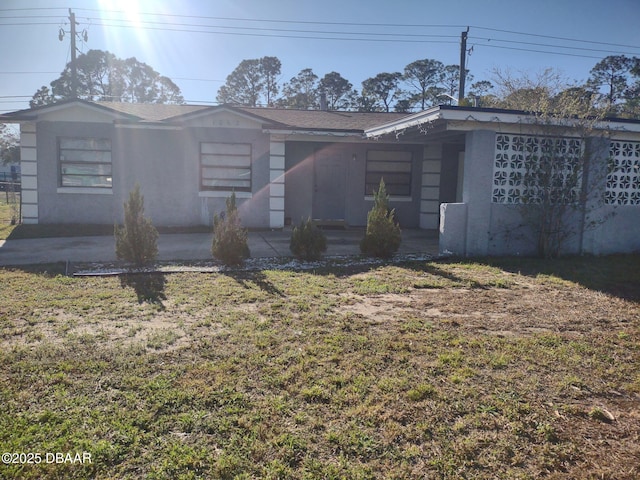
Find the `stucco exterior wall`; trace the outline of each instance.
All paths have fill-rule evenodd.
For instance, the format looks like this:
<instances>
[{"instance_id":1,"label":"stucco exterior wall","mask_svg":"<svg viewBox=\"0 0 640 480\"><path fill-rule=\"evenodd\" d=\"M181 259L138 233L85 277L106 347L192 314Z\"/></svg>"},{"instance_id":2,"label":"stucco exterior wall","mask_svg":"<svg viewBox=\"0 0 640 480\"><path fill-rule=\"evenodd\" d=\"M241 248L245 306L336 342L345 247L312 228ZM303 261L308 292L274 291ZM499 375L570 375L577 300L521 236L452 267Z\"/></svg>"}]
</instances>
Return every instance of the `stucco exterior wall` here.
<instances>
[{"instance_id":1,"label":"stucco exterior wall","mask_svg":"<svg viewBox=\"0 0 640 480\"><path fill-rule=\"evenodd\" d=\"M313 205L316 185L314 179L314 160L318 151L325 155L335 155L345 162L346 183L344 217L349 226L365 226L368 212L373 206L372 194L365 191L366 160L368 150L409 150L413 152L411 198L391 198L390 206L396 210L396 217L403 228L415 228L419 227L423 152L423 146L383 144L369 142L355 143L286 142L285 217L295 224L309 216L314 217Z\"/></svg>"},{"instance_id":2,"label":"stucco exterior wall","mask_svg":"<svg viewBox=\"0 0 640 480\"><path fill-rule=\"evenodd\" d=\"M489 130L476 130L467 133L464 165L463 204L447 203L441 205L440 252L466 256L505 255L531 255L537 253L537 236L531 225L524 206L492 202L494 164L496 149L496 133ZM564 219L564 230L569 234L562 244L561 254L597 254L626 253L640 251L640 205L604 205L604 197L607 187L606 168L608 157L608 140L588 139L590 151L585 188L588 200L585 209L569 209Z\"/></svg>"},{"instance_id":3,"label":"stucco exterior wall","mask_svg":"<svg viewBox=\"0 0 640 480\"><path fill-rule=\"evenodd\" d=\"M58 137L91 137L109 139L115 144L115 130L113 125L96 123L58 122L37 122L37 147L38 223L44 224L63 223L113 224L117 217L116 206L121 203L116 192L109 189L94 189L92 193L72 193L72 189L67 189L65 193L58 193L59 184L58 143ZM114 184L122 176L121 159L116 152L112 151L112 164L114 179Z\"/></svg>"},{"instance_id":4,"label":"stucco exterior wall","mask_svg":"<svg viewBox=\"0 0 640 480\"><path fill-rule=\"evenodd\" d=\"M213 214L223 212L229 192L200 192L200 142L252 143L252 191L250 195L238 194L237 204L243 224L252 228L269 228L269 184L270 178L269 137L260 130L217 128L131 128L102 123L38 122L38 223L77 223L110 224L123 221L123 204L136 183L140 184L145 200L145 212L156 226L177 226L212 225ZM113 185L112 189L85 189L83 194L76 189L60 189L58 183L58 137L103 137L111 140Z\"/></svg>"}]
</instances>

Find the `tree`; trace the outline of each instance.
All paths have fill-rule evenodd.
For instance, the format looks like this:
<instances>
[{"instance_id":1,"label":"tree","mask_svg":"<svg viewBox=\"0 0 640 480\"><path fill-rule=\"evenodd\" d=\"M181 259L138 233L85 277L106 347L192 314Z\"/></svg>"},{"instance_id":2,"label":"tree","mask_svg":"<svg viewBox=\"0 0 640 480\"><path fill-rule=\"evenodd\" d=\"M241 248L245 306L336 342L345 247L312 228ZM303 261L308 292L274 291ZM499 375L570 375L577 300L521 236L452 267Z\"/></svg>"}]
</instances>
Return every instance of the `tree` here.
<instances>
[{"instance_id":1,"label":"tree","mask_svg":"<svg viewBox=\"0 0 640 480\"><path fill-rule=\"evenodd\" d=\"M147 65L139 62L134 58L129 58L117 66L122 76L116 81L117 86L112 91L123 100L129 101L133 103L184 103L178 87L167 77L159 75L154 69Z\"/></svg>"},{"instance_id":2,"label":"tree","mask_svg":"<svg viewBox=\"0 0 640 480\"><path fill-rule=\"evenodd\" d=\"M368 78L362 82L362 96L370 99L373 107L370 111L384 111L389 112L392 104L394 100L398 99L401 94L399 87L399 83L403 75L397 71L392 73L380 73L374 77Z\"/></svg>"},{"instance_id":3,"label":"tree","mask_svg":"<svg viewBox=\"0 0 640 480\"><path fill-rule=\"evenodd\" d=\"M46 86L42 86L33 96L29 103L30 107L33 108L50 104L54 103L56 100L53 95L50 89Z\"/></svg>"},{"instance_id":4,"label":"tree","mask_svg":"<svg viewBox=\"0 0 640 480\"><path fill-rule=\"evenodd\" d=\"M283 86L283 97L279 100L279 105L284 107L302 109L318 109L319 103L318 76L313 72L311 68L307 68L300 71L299 73Z\"/></svg>"},{"instance_id":5,"label":"tree","mask_svg":"<svg viewBox=\"0 0 640 480\"><path fill-rule=\"evenodd\" d=\"M250 60L243 60L226 79L226 83L219 89L216 100L221 103L231 103L253 107L257 107L264 85L261 65L259 59L254 59Z\"/></svg>"},{"instance_id":6,"label":"tree","mask_svg":"<svg viewBox=\"0 0 640 480\"><path fill-rule=\"evenodd\" d=\"M290 250L297 258L305 260L316 260L320 258L322 254L327 250L327 241L323 231L309 218L300 222L300 225L294 227L292 233L290 240Z\"/></svg>"},{"instance_id":7,"label":"tree","mask_svg":"<svg viewBox=\"0 0 640 480\"><path fill-rule=\"evenodd\" d=\"M219 216L216 214L213 219L213 230L212 253L214 257L220 260L227 265L237 265L242 263L244 259L249 257L250 253L247 241L248 237L248 231L242 227L237 210L235 192L230 197L226 199L226 209L225 213Z\"/></svg>"},{"instance_id":8,"label":"tree","mask_svg":"<svg viewBox=\"0 0 640 480\"><path fill-rule=\"evenodd\" d=\"M278 81L281 71L281 61L276 57L265 56L260 61L261 72L264 78L264 93L266 97L266 106L273 106L277 95L279 91Z\"/></svg>"},{"instance_id":9,"label":"tree","mask_svg":"<svg viewBox=\"0 0 640 480\"><path fill-rule=\"evenodd\" d=\"M516 77L509 71L494 70L494 82L497 86L497 98L495 106L501 108L534 112L552 112L553 99L572 86L557 70L549 68L533 76L523 75ZM563 105L565 110L569 105Z\"/></svg>"},{"instance_id":10,"label":"tree","mask_svg":"<svg viewBox=\"0 0 640 480\"><path fill-rule=\"evenodd\" d=\"M588 86L593 88L602 93L602 97L610 114L617 111L616 106L624 97L629 87L628 81L634 64L633 60L623 55L616 56L608 56L594 66L590 73L591 75L587 83Z\"/></svg>"},{"instance_id":11,"label":"tree","mask_svg":"<svg viewBox=\"0 0 640 480\"><path fill-rule=\"evenodd\" d=\"M389 208L389 197L386 192L386 188L382 177L378 189L374 194L374 204L367 217L367 224L365 236L360 243L360 250L366 255L385 258L391 257L399 248L401 241L401 233L400 228L395 219L395 211Z\"/></svg>"},{"instance_id":12,"label":"tree","mask_svg":"<svg viewBox=\"0 0 640 480\"><path fill-rule=\"evenodd\" d=\"M125 60L119 59L110 52L99 50L90 50L85 54L80 55L76 60L77 81L78 85L77 94L78 98L93 101L117 101L151 103L185 103L180 90L171 80L162 76L147 64L140 62L133 57ZM32 107L45 105L58 101L73 98L72 87L72 70L70 61L59 77L50 83L51 90L45 86L41 87L34 95L30 103Z\"/></svg>"},{"instance_id":13,"label":"tree","mask_svg":"<svg viewBox=\"0 0 640 480\"><path fill-rule=\"evenodd\" d=\"M5 124L0 124L0 162L4 165L20 162L20 154L19 137L17 133L11 130L9 126Z\"/></svg>"},{"instance_id":14,"label":"tree","mask_svg":"<svg viewBox=\"0 0 640 480\"><path fill-rule=\"evenodd\" d=\"M489 93L493 88L493 85L490 81L484 80L471 84L468 95L472 99L471 101L472 105L477 106L490 106L496 102L495 96L494 96Z\"/></svg>"},{"instance_id":15,"label":"tree","mask_svg":"<svg viewBox=\"0 0 640 480\"><path fill-rule=\"evenodd\" d=\"M353 88L351 83L336 72L330 72L323 77L319 83L319 90L326 95L327 107L330 110L348 110L353 107L356 101L357 93Z\"/></svg>"},{"instance_id":16,"label":"tree","mask_svg":"<svg viewBox=\"0 0 640 480\"><path fill-rule=\"evenodd\" d=\"M450 97L457 98L458 91L459 87L460 77L460 67L457 65L449 65L444 68L444 73L442 79L442 84L444 89L444 93L448 94ZM471 82L473 76L469 74L469 70L465 70L466 80L467 82ZM452 102L450 98L449 103Z\"/></svg>"},{"instance_id":17,"label":"tree","mask_svg":"<svg viewBox=\"0 0 640 480\"><path fill-rule=\"evenodd\" d=\"M254 107L262 105L273 106L279 90L278 79L280 74L281 64L278 58L266 56L259 59L243 60L226 79L225 84L219 89L216 100L221 103L228 103Z\"/></svg>"},{"instance_id":18,"label":"tree","mask_svg":"<svg viewBox=\"0 0 640 480\"><path fill-rule=\"evenodd\" d=\"M153 226L150 219L144 216L144 198L141 193L139 184L136 184L134 188L130 193L128 201L124 203L124 226L115 225L114 232L116 244L116 255L118 259L122 259L137 266L142 266L155 260L158 254L157 243L158 232Z\"/></svg>"},{"instance_id":19,"label":"tree","mask_svg":"<svg viewBox=\"0 0 640 480\"><path fill-rule=\"evenodd\" d=\"M431 106L437 103L437 95L442 92L438 86L442 81L444 77L444 65L436 60L425 59L412 62L405 67L402 79L409 84L413 89L409 99L410 104L418 104L423 111L426 106Z\"/></svg>"}]
</instances>

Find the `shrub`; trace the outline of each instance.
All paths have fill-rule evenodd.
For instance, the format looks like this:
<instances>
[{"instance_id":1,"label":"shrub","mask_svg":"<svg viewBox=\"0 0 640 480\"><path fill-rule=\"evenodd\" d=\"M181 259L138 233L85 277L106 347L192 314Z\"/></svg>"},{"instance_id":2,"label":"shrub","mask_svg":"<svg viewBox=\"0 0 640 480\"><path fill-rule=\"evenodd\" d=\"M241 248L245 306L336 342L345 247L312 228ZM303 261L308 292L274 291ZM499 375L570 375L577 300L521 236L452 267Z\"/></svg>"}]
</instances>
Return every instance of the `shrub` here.
<instances>
[{"instance_id":1,"label":"shrub","mask_svg":"<svg viewBox=\"0 0 640 480\"><path fill-rule=\"evenodd\" d=\"M219 216L216 214L213 219L213 231L214 235L212 245L212 255L227 265L237 265L242 263L250 254L249 248L247 242L248 234L246 229L242 228L237 210L235 192L230 197L226 199L226 212Z\"/></svg>"},{"instance_id":2,"label":"shrub","mask_svg":"<svg viewBox=\"0 0 640 480\"><path fill-rule=\"evenodd\" d=\"M114 233L116 245L116 255L118 259L122 259L137 266L141 266L153 262L156 258L158 254L157 241L158 233L149 218L144 217L144 198L140 192L140 187L137 183L134 188L130 193L128 201L124 203L124 226L114 225Z\"/></svg>"},{"instance_id":3,"label":"shrub","mask_svg":"<svg viewBox=\"0 0 640 480\"><path fill-rule=\"evenodd\" d=\"M323 231L309 218L301 222L299 226L294 227L290 241L290 250L297 258L307 260L318 260L327 249L326 237Z\"/></svg>"},{"instance_id":4,"label":"shrub","mask_svg":"<svg viewBox=\"0 0 640 480\"><path fill-rule=\"evenodd\" d=\"M371 256L386 258L390 257L398 250L401 240L401 233L400 228L395 219L395 211L389 209L389 197L386 192L384 181L381 179L378 191L374 193L374 204L367 217L367 226L365 235L360 244L361 253Z\"/></svg>"}]
</instances>

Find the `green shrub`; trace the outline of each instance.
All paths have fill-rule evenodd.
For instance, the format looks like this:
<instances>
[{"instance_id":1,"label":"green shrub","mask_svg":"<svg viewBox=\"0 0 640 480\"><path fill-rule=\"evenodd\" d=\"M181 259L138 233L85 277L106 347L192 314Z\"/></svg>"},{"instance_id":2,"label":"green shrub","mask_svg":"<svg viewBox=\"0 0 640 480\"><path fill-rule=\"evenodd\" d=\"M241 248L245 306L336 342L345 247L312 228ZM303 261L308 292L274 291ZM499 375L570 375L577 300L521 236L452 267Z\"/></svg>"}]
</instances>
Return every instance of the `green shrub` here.
<instances>
[{"instance_id":1,"label":"green shrub","mask_svg":"<svg viewBox=\"0 0 640 480\"><path fill-rule=\"evenodd\" d=\"M386 258L390 257L398 250L401 240L401 233L400 228L395 219L395 211L389 209L389 197L386 192L384 181L381 179L378 191L374 193L374 204L367 217L367 226L365 235L360 244L361 252L370 256Z\"/></svg>"},{"instance_id":2,"label":"green shrub","mask_svg":"<svg viewBox=\"0 0 640 480\"><path fill-rule=\"evenodd\" d=\"M226 199L226 211L222 216L214 215L213 224L213 231L214 235L212 245L212 253L214 257L227 265L240 265L250 254L249 248L247 242L248 234L247 230L242 227L237 210L235 192L230 197Z\"/></svg>"},{"instance_id":3,"label":"green shrub","mask_svg":"<svg viewBox=\"0 0 640 480\"><path fill-rule=\"evenodd\" d=\"M137 266L141 266L153 262L156 258L158 254L157 241L158 233L149 218L144 217L144 198L140 192L140 187L137 183L134 188L130 193L128 202L124 202L124 226L114 225L114 233L116 245L116 255L118 259L124 260Z\"/></svg>"},{"instance_id":4,"label":"green shrub","mask_svg":"<svg viewBox=\"0 0 640 480\"><path fill-rule=\"evenodd\" d=\"M309 217L293 229L290 241L290 250L297 258L307 260L318 260L327 249L326 235Z\"/></svg>"}]
</instances>

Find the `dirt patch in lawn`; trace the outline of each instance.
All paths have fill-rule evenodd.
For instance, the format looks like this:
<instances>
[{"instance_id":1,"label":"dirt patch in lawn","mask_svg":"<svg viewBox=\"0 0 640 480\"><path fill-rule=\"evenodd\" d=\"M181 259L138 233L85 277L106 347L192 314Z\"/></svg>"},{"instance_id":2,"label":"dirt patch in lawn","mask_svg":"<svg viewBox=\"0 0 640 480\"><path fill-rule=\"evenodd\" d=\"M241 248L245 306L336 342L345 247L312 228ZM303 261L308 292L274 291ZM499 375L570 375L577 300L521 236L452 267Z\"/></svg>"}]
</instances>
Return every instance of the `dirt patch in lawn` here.
<instances>
[{"instance_id":1,"label":"dirt patch in lawn","mask_svg":"<svg viewBox=\"0 0 640 480\"><path fill-rule=\"evenodd\" d=\"M366 296L347 293L341 295L345 303L341 307L344 311L381 322L402 322L409 318L417 318L457 328L491 335L514 336L547 333L562 333L568 335L591 334L594 330L611 332L626 328L637 318L637 311L634 305L624 300L602 293L581 289L567 289L537 283L533 280L528 282L522 281L507 288L415 288L406 293L397 294L389 293Z\"/></svg>"}]
</instances>

